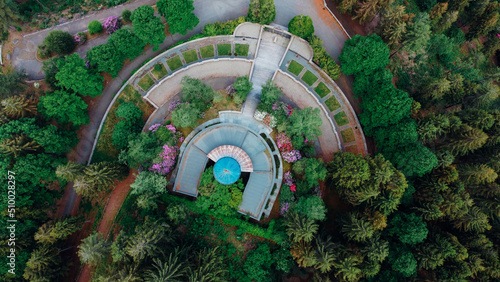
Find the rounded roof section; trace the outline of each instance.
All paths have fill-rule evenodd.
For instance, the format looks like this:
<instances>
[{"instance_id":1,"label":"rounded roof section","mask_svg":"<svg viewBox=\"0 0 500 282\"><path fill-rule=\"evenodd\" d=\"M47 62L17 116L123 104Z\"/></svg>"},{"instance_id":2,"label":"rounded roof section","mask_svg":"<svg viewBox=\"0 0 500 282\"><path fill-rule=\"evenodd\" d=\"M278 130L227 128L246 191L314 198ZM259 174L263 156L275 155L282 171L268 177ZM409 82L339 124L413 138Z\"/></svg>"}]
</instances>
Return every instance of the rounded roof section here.
<instances>
[{"instance_id":1,"label":"rounded roof section","mask_svg":"<svg viewBox=\"0 0 500 282\"><path fill-rule=\"evenodd\" d=\"M242 172L253 172L253 166L252 161L248 154L242 149L238 147L231 145L223 145L217 147L211 151L207 156L213 161L217 163L221 158L229 157L237 161L240 167Z\"/></svg>"},{"instance_id":2,"label":"rounded roof section","mask_svg":"<svg viewBox=\"0 0 500 282\"><path fill-rule=\"evenodd\" d=\"M230 157L223 157L217 161L214 167L213 173L216 180L221 184L228 185L232 184L238 180L241 174L240 164L234 159Z\"/></svg>"}]
</instances>

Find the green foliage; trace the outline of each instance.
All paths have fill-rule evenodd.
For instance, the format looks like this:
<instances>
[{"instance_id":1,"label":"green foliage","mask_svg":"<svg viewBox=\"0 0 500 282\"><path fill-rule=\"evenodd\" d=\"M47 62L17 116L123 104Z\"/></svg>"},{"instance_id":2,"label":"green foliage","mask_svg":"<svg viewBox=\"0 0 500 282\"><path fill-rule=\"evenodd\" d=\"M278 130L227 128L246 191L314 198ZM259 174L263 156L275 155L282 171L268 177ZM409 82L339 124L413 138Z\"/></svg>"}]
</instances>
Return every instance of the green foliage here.
<instances>
[{"instance_id":1,"label":"green foliage","mask_svg":"<svg viewBox=\"0 0 500 282\"><path fill-rule=\"evenodd\" d=\"M100 45L97 45L87 52L88 59L92 67L96 67L99 72L105 72L109 73L112 77L116 77L121 69L123 65L125 59L124 55L117 50L113 45L109 44L104 44Z\"/></svg>"},{"instance_id":2,"label":"green foliage","mask_svg":"<svg viewBox=\"0 0 500 282\"><path fill-rule=\"evenodd\" d=\"M89 123L89 117L86 110L88 105L78 96L74 94L70 94L64 91L54 91L56 92L49 93L44 96L40 97L38 108L39 112L47 118L50 119L56 119L58 123L67 123L71 122L74 126L84 125Z\"/></svg>"},{"instance_id":3,"label":"green foliage","mask_svg":"<svg viewBox=\"0 0 500 282\"><path fill-rule=\"evenodd\" d=\"M270 105L273 103L278 101L283 94L280 89L275 86L271 80L268 80L264 86L262 88L260 99L262 103Z\"/></svg>"},{"instance_id":4,"label":"green foliage","mask_svg":"<svg viewBox=\"0 0 500 282\"><path fill-rule=\"evenodd\" d=\"M339 58L342 68L341 66L343 72L348 75L354 74L355 75L370 75L377 71L386 67L389 62L389 49L378 35L373 34L368 36L362 36L356 35L346 41Z\"/></svg>"},{"instance_id":5,"label":"green foliage","mask_svg":"<svg viewBox=\"0 0 500 282\"><path fill-rule=\"evenodd\" d=\"M252 281L266 281L271 279L265 279L270 277L270 266L273 262L273 258L267 244L260 244L256 250L252 250L247 253L247 258L243 266L244 271L247 275L247 279L249 279Z\"/></svg>"},{"instance_id":6,"label":"green foliage","mask_svg":"<svg viewBox=\"0 0 500 282\"><path fill-rule=\"evenodd\" d=\"M238 77L235 81L233 85L234 89L235 88L236 92L234 95L234 100L236 104L242 104L246 99L247 95L252 89L252 84L249 80L247 76L243 76L245 77Z\"/></svg>"},{"instance_id":7,"label":"green foliage","mask_svg":"<svg viewBox=\"0 0 500 282\"><path fill-rule=\"evenodd\" d=\"M108 40L108 44L114 47L121 55L125 59L133 59L140 55L143 52L145 44L131 29L125 27L118 30L109 36Z\"/></svg>"},{"instance_id":8,"label":"green foliage","mask_svg":"<svg viewBox=\"0 0 500 282\"><path fill-rule=\"evenodd\" d=\"M341 231L344 236L349 240L358 242L362 242L366 241L371 238L374 234L375 230L372 224L366 219L356 212L350 212L343 220Z\"/></svg>"},{"instance_id":9,"label":"green foliage","mask_svg":"<svg viewBox=\"0 0 500 282\"><path fill-rule=\"evenodd\" d=\"M166 188L168 182L165 177L152 172L146 171L141 171L138 175L134 183L130 185L132 194L136 194L153 193L160 194L168 192Z\"/></svg>"},{"instance_id":10,"label":"green foliage","mask_svg":"<svg viewBox=\"0 0 500 282\"><path fill-rule=\"evenodd\" d=\"M318 230L318 226L313 219L308 218L304 216L295 213L291 213L293 214L288 215L286 219L285 224L287 228L287 233L293 242L298 242L302 241L307 242L311 242L315 236Z\"/></svg>"},{"instance_id":11,"label":"green foliage","mask_svg":"<svg viewBox=\"0 0 500 282\"><path fill-rule=\"evenodd\" d=\"M318 37L313 35L308 39L310 44L313 49L314 54L313 59L314 63L316 64L326 73L334 80L338 79L340 77L341 73L340 67L337 64L334 59L330 57L330 56L326 50L322 45L323 44L322 40Z\"/></svg>"},{"instance_id":12,"label":"green foliage","mask_svg":"<svg viewBox=\"0 0 500 282\"><path fill-rule=\"evenodd\" d=\"M313 23L310 17L302 15L298 15L291 19L288 25L288 30L293 34L300 37L305 39L310 37L314 32L314 28Z\"/></svg>"},{"instance_id":13,"label":"green foliage","mask_svg":"<svg viewBox=\"0 0 500 282\"><path fill-rule=\"evenodd\" d=\"M421 176L429 172L437 165L438 161L436 155L420 143L416 143L409 146L407 146L393 153L392 157L389 158L395 166L408 177L415 176Z\"/></svg>"},{"instance_id":14,"label":"green foliage","mask_svg":"<svg viewBox=\"0 0 500 282\"><path fill-rule=\"evenodd\" d=\"M27 77L24 73L20 72L13 71L6 74L0 72L0 98L3 98L7 97L12 96L21 92L26 88L26 84L24 81Z\"/></svg>"},{"instance_id":15,"label":"green foliage","mask_svg":"<svg viewBox=\"0 0 500 282\"><path fill-rule=\"evenodd\" d=\"M398 272L405 277L409 277L415 274L417 269L417 262L414 256L410 250L405 246L400 244L398 245L391 245L390 252L388 260L393 270Z\"/></svg>"},{"instance_id":16,"label":"green foliage","mask_svg":"<svg viewBox=\"0 0 500 282\"><path fill-rule=\"evenodd\" d=\"M300 110L296 110L291 114L289 126L287 128L287 132L290 136L304 134L306 139L313 140L322 134L320 128L322 126L323 122L320 115L320 109L316 108L307 107Z\"/></svg>"},{"instance_id":17,"label":"green foliage","mask_svg":"<svg viewBox=\"0 0 500 282\"><path fill-rule=\"evenodd\" d=\"M437 1L435 0L416 0L418 7L419 5L420 10L425 11L429 11L432 7L436 5Z\"/></svg>"},{"instance_id":18,"label":"green foliage","mask_svg":"<svg viewBox=\"0 0 500 282\"><path fill-rule=\"evenodd\" d=\"M401 242L406 244L413 245L423 242L427 238L428 230L426 226L426 223L422 221L422 219L413 213L408 214L401 212L397 212L393 218L390 222L391 226L388 230L390 235L396 235Z\"/></svg>"},{"instance_id":19,"label":"green foliage","mask_svg":"<svg viewBox=\"0 0 500 282\"><path fill-rule=\"evenodd\" d=\"M133 103L131 102L127 102L125 103L121 103L118 107L115 113L116 116L132 122L137 121L141 119L143 114L139 107Z\"/></svg>"},{"instance_id":20,"label":"green foliage","mask_svg":"<svg viewBox=\"0 0 500 282\"><path fill-rule=\"evenodd\" d=\"M122 120L120 120L115 126L113 129L112 140L112 144L118 149L125 149L129 143L129 142L138 131L140 131L140 127L138 126L137 122Z\"/></svg>"},{"instance_id":21,"label":"green foliage","mask_svg":"<svg viewBox=\"0 0 500 282\"><path fill-rule=\"evenodd\" d=\"M76 217L71 217L69 218L49 221L41 226L35 234L34 239L39 243L48 245L53 244L59 240L63 240L76 231L81 229L80 223L80 219Z\"/></svg>"},{"instance_id":22,"label":"green foliage","mask_svg":"<svg viewBox=\"0 0 500 282\"><path fill-rule=\"evenodd\" d=\"M142 132L134 137L129 141L128 150L125 150L120 153L119 158L120 162L126 164L130 167L137 169L141 166L147 167L156 156L160 153L162 149L161 145L158 140L153 133L149 132Z\"/></svg>"},{"instance_id":23,"label":"green foliage","mask_svg":"<svg viewBox=\"0 0 500 282\"><path fill-rule=\"evenodd\" d=\"M130 10L126 9L122 11L121 16L123 20L124 21L128 23L129 22L131 22L131 18L132 12Z\"/></svg>"},{"instance_id":24,"label":"green foliage","mask_svg":"<svg viewBox=\"0 0 500 282\"><path fill-rule=\"evenodd\" d=\"M59 72L59 68L58 67L59 61L64 61L62 58L58 57L52 57L54 58L50 58L47 60L43 61L42 71L44 72L45 76L44 80L48 85L49 83L50 87L55 88L56 86L57 81L55 77L58 72ZM0 75L0 79L1 81L1 77L4 75ZM0 83L0 84L4 84L5 83Z\"/></svg>"},{"instance_id":25,"label":"green foliage","mask_svg":"<svg viewBox=\"0 0 500 282\"><path fill-rule=\"evenodd\" d=\"M188 30L192 30L199 23L199 19L193 14L194 8L192 0L161 0L157 2L158 12L163 16L164 16L169 26L169 30L171 34L180 33L178 34L185 35Z\"/></svg>"},{"instance_id":26,"label":"green foliage","mask_svg":"<svg viewBox=\"0 0 500 282\"><path fill-rule=\"evenodd\" d=\"M303 176L310 188L318 185L318 180L324 180L327 174L327 170L322 159L310 158L303 158L293 164L293 169L295 173L300 174L304 174Z\"/></svg>"},{"instance_id":27,"label":"green foliage","mask_svg":"<svg viewBox=\"0 0 500 282\"><path fill-rule=\"evenodd\" d=\"M154 17L154 10L151 6L145 5L139 7L133 11L131 16L132 22L134 29L134 33L145 43L154 45L157 49L159 44L163 43L164 39L166 38L164 30L164 25L159 17Z\"/></svg>"},{"instance_id":28,"label":"green foliage","mask_svg":"<svg viewBox=\"0 0 500 282\"><path fill-rule=\"evenodd\" d=\"M93 20L88 24L88 28L89 32L90 35L95 34L101 33L103 31L103 27L101 23L98 21L97 20Z\"/></svg>"},{"instance_id":29,"label":"green foliage","mask_svg":"<svg viewBox=\"0 0 500 282\"><path fill-rule=\"evenodd\" d=\"M183 87L182 90L182 102L188 102L193 105L202 111L206 110L210 107L210 103L214 100L215 91L211 87L205 84L200 80L185 76L183 78L181 83Z\"/></svg>"},{"instance_id":30,"label":"green foliage","mask_svg":"<svg viewBox=\"0 0 500 282\"><path fill-rule=\"evenodd\" d=\"M72 35L65 31L59 30L50 31L44 40L43 43L49 51L58 54L68 54L72 52L75 48L75 44L74 39Z\"/></svg>"},{"instance_id":31,"label":"green foliage","mask_svg":"<svg viewBox=\"0 0 500 282\"><path fill-rule=\"evenodd\" d=\"M85 61L78 56L78 54L73 54L65 57L65 60L57 60L57 67L60 71L54 76L57 81L56 85L75 92L81 95L95 97L100 95L103 90L103 77L88 70L85 66Z\"/></svg>"},{"instance_id":32,"label":"green foliage","mask_svg":"<svg viewBox=\"0 0 500 282\"><path fill-rule=\"evenodd\" d=\"M326 219L326 214L327 210L323 201L321 197L315 196L309 197L301 197L297 203L294 207L294 211L310 219L314 220L318 220L322 221Z\"/></svg>"},{"instance_id":33,"label":"green foliage","mask_svg":"<svg viewBox=\"0 0 500 282\"><path fill-rule=\"evenodd\" d=\"M247 17L247 21L258 23L262 25L269 24L274 21L276 14L274 0L251 0L249 8Z\"/></svg>"},{"instance_id":34,"label":"green foliage","mask_svg":"<svg viewBox=\"0 0 500 282\"><path fill-rule=\"evenodd\" d=\"M172 122L174 126L179 127L186 128L188 127L195 128L198 124L197 120L201 112L196 106L190 103L183 103L174 110L172 114Z\"/></svg>"},{"instance_id":35,"label":"green foliage","mask_svg":"<svg viewBox=\"0 0 500 282\"><path fill-rule=\"evenodd\" d=\"M110 252L110 248L108 244L104 238L98 233L94 233L83 239L81 244L78 247L78 255L81 262L89 264L94 266L105 260Z\"/></svg>"}]
</instances>

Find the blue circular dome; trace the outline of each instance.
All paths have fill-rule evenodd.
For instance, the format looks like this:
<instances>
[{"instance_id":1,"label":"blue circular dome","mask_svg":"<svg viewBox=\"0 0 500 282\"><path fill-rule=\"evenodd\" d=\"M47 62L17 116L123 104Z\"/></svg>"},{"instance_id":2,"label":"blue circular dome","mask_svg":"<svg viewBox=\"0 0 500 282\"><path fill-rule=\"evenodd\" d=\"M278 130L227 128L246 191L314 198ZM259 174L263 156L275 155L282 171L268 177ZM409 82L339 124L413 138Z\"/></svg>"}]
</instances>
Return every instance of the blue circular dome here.
<instances>
[{"instance_id":1,"label":"blue circular dome","mask_svg":"<svg viewBox=\"0 0 500 282\"><path fill-rule=\"evenodd\" d=\"M217 161L214 167L214 171L213 171L215 179L220 183L226 185L232 184L238 180L241 174L241 169L239 163L234 159L230 157L224 157Z\"/></svg>"}]
</instances>

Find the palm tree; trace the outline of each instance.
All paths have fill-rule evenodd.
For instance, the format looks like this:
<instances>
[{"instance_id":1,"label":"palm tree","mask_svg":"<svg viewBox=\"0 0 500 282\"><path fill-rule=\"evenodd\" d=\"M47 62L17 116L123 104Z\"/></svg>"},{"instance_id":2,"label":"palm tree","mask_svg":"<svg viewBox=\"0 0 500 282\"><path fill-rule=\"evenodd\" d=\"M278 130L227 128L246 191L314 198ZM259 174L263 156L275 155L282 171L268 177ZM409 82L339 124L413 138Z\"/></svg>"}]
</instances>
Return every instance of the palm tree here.
<instances>
[{"instance_id":1,"label":"palm tree","mask_svg":"<svg viewBox=\"0 0 500 282\"><path fill-rule=\"evenodd\" d=\"M335 276L338 277L340 276L343 280L350 281L355 281L359 279L361 274L361 269L358 267L360 262L358 257L352 254L348 254L343 258L339 259L335 264L336 273Z\"/></svg>"},{"instance_id":2,"label":"palm tree","mask_svg":"<svg viewBox=\"0 0 500 282\"><path fill-rule=\"evenodd\" d=\"M21 135L16 135L9 139L4 139L0 144L0 151L8 155L12 155L16 158L22 154L26 152L36 152L41 146L33 140L31 140L28 136L24 134L19 134Z\"/></svg>"},{"instance_id":3,"label":"palm tree","mask_svg":"<svg viewBox=\"0 0 500 282\"><path fill-rule=\"evenodd\" d=\"M8 34L9 28L9 26L19 19L19 15L17 10L16 8L16 4L14 3L10 0L0 0L0 29L1 27L0 33L4 33Z\"/></svg>"},{"instance_id":4,"label":"palm tree","mask_svg":"<svg viewBox=\"0 0 500 282\"><path fill-rule=\"evenodd\" d=\"M314 266L315 269L317 269L323 273L329 272L332 268L334 263L337 258L337 255L334 249L334 246L329 236L325 241L320 238L316 239L316 250L315 248L316 263Z\"/></svg>"},{"instance_id":5,"label":"palm tree","mask_svg":"<svg viewBox=\"0 0 500 282\"><path fill-rule=\"evenodd\" d=\"M28 113L35 114L37 113L36 105L33 101L20 96L13 96L5 99L0 102L2 107L2 111L10 118L15 119L26 116Z\"/></svg>"},{"instance_id":6,"label":"palm tree","mask_svg":"<svg viewBox=\"0 0 500 282\"><path fill-rule=\"evenodd\" d=\"M152 228L144 228L136 230L136 234L133 235L128 241L126 249L126 253L132 257L134 261L139 262L143 260L147 256L154 256L161 251L160 245L158 244L164 237L164 228L156 228L149 226Z\"/></svg>"},{"instance_id":7,"label":"palm tree","mask_svg":"<svg viewBox=\"0 0 500 282\"><path fill-rule=\"evenodd\" d=\"M84 169L85 167L84 165L72 162L68 162L67 164L63 165L59 165L56 170L56 176L63 179L67 181L74 181L77 177L81 177Z\"/></svg>"},{"instance_id":8,"label":"palm tree","mask_svg":"<svg viewBox=\"0 0 500 282\"><path fill-rule=\"evenodd\" d=\"M387 241L383 240L378 236L374 236L366 241L364 246L360 249L361 253L367 258L372 261L383 262L389 254L389 244Z\"/></svg>"},{"instance_id":9,"label":"palm tree","mask_svg":"<svg viewBox=\"0 0 500 282\"><path fill-rule=\"evenodd\" d=\"M158 259L154 259L154 265L155 270L147 270L147 277L145 281L155 282L168 281L176 282L177 281L182 281L188 266L183 262L179 260L178 253L177 249L172 253L170 253L165 263Z\"/></svg>"},{"instance_id":10,"label":"palm tree","mask_svg":"<svg viewBox=\"0 0 500 282\"><path fill-rule=\"evenodd\" d=\"M291 237L294 242L304 241L307 242L311 242L318 230L318 224L313 220L305 217L296 213L291 213L287 218L285 224L287 227L287 234Z\"/></svg>"},{"instance_id":11,"label":"palm tree","mask_svg":"<svg viewBox=\"0 0 500 282\"><path fill-rule=\"evenodd\" d=\"M188 276L188 282L202 282L219 281L223 281L226 271L226 266L223 261L221 257L218 253L218 247L211 249L203 249L196 254L195 261L195 265L189 269Z\"/></svg>"},{"instance_id":12,"label":"palm tree","mask_svg":"<svg viewBox=\"0 0 500 282\"><path fill-rule=\"evenodd\" d=\"M82 240L82 242L79 246L78 256L79 256L81 262L86 263L92 265L96 265L107 258L110 252L109 243L98 233L94 233Z\"/></svg>"},{"instance_id":13,"label":"palm tree","mask_svg":"<svg viewBox=\"0 0 500 282\"><path fill-rule=\"evenodd\" d=\"M461 230L466 232L470 231L477 232L483 232L491 229L491 225L489 224L489 220L487 215L483 213L479 207L474 206L470 209L468 213L455 221L454 223L454 227Z\"/></svg>"},{"instance_id":14,"label":"palm tree","mask_svg":"<svg viewBox=\"0 0 500 282\"><path fill-rule=\"evenodd\" d=\"M299 241L292 244L290 252L299 266L302 267L309 267L313 266L317 264L317 259L315 251L312 248L310 243L303 241Z\"/></svg>"},{"instance_id":15,"label":"palm tree","mask_svg":"<svg viewBox=\"0 0 500 282\"><path fill-rule=\"evenodd\" d=\"M368 221L360 217L357 212L351 212L345 219L342 225L341 231L346 238L350 240L358 241L359 242L364 241L368 239L373 236L374 230L372 224Z\"/></svg>"}]
</instances>

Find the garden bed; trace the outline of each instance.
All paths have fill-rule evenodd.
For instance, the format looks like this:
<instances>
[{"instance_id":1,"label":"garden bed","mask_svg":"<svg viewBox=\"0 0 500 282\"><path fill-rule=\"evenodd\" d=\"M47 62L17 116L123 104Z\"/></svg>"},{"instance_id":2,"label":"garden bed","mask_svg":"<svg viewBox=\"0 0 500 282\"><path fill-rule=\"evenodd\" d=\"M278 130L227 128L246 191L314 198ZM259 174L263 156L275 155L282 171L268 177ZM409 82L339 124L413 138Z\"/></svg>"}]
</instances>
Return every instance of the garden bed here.
<instances>
[{"instance_id":1,"label":"garden bed","mask_svg":"<svg viewBox=\"0 0 500 282\"><path fill-rule=\"evenodd\" d=\"M173 71L174 71L181 67L183 65L181 60L179 56L180 55L178 55L174 57L168 60L167 59L167 64L172 72Z\"/></svg>"},{"instance_id":2,"label":"garden bed","mask_svg":"<svg viewBox=\"0 0 500 282\"><path fill-rule=\"evenodd\" d=\"M329 94L331 92L329 88L322 82L320 82L314 90L321 98L323 98Z\"/></svg>"},{"instance_id":3,"label":"garden bed","mask_svg":"<svg viewBox=\"0 0 500 282\"><path fill-rule=\"evenodd\" d=\"M337 100L336 97L332 96L333 97L328 98L325 102L330 111L334 111L341 107L341 106Z\"/></svg>"},{"instance_id":4,"label":"garden bed","mask_svg":"<svg viewBox=\"0 0 500 282\"><path fill-rule=\"evenodd\" d=\"M154 110L154 108L149 104L145 102L139 92L129 85L127 85L121 93L111 108L105 120L99 136L95 150L92 157L92 162L109 161L114 161L117 159L119 152L112 143L112 136L115 125L119 122L120 118L116 117L115 112L120 104L127 102L131 102L137 105L143 113L143 121L145 122Z\"/></svg>"},{"instance_id":5,"label":"garden bed","mask_svg":"<svg viewBox=\"0 0 500 282\"><path fill-rule=\"evenodd\" d=\"M204 46L200 48L200 52L202 59L211 58L209 57L214 57L214 49L213 45L207 45L209 46Z\"/></svg>"},{"instance_id":6,"label":"garden bed","mask_svg":"<svg viewBox=\"0 0 500 282\"><path fill-rule=\"evenodd\" d=\"M231 44L218 44L217 47L218 55L221 56L230 56L232 55Z\"/></svg>"},{"instance_id":7,"label":"garden bed","mask_svg":"<svg viewBox=\"0 0 500 282\"><path fill-rule=\"evenodd\" d=\"M161 63L159 63L155 65L155 68L153 68L152 73L157 79L158 80L162 78L168 74L168 72L164 65ZM160 66L161 69L160 70L156 70L156 65Z\"/></svg>"},{"instance_id":8,"label":"garden bed","mask_svg":"<svg viewBox=\"0 0 500 282\"><path fill-rule=\"evenodd\" d=\"M334 115L334 118L336 122L339 127L343 126L350 123L344 111L342 111Z\"/></svg>"},{"instance_id":9,"label":"garden bed","mask_svg":"<svg viewBox=\"0 0 500 282\"><path fill-rule=\"evenodd\" d=\"M297 76L300 74L304 67L300 64L293 60L292 60L289 65L287 69L293 74Z\"/></svg>"},{"instance_id":10,"label":"garden bed","mask_svg":"<svg viewBox=\"0 0 500 282\"><path fill-rule=\"evenodd\" d=\"M302 77L302 80L307 84L310 86L312 86L318 79L312 72L308 70Z\"/></svg>"},{"instance_id":11,"label":"garden bed","mask_svg":"<svg viewBox=\"0 0 500 282\"><path fill-rule=\"evenodd\" d=\"M194 62L198 60L198 56L196 50L192 49L194 50L185 51L187 52L182 53L185 61L187 65L188 64Z\"/></svg>"},{"instance_id":12,"label":"garden bed","mask_svg":"<svg viewBox=\"0 0 500 282\"><path fill-rule=\"evenodd\" d=\"M348 143L356 141L355 140L355 138L354 133L352 128L347 128L349 129L342 130L341 133L342 138L344 142L344 143Z\"/></svg>"},{"instance_id":13,"label":"garden bed","mask_svg":"<svg viewBox=\"0 0 500 282\"><path fill-rule=\"evenodd\" d=\"M154 86L154 81L149 74L147 74L139 80L138 85L145 91L147 91L153 84Z\"/></svg>"},{"instance_id":14,"label":"garden bed","mask_svg":"<svg viewBox=\"0 0 500 282\"><path fill-rule=\"evenodd\" d=\"M244 44L235 44L235 56L241 56L246 57L248 56L249 46L250 45Z\"/></svg>"}]
</instances>

